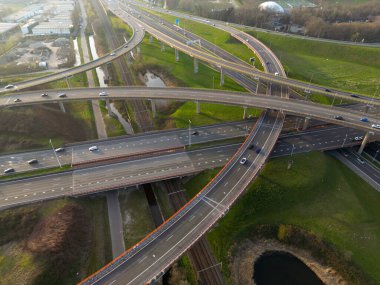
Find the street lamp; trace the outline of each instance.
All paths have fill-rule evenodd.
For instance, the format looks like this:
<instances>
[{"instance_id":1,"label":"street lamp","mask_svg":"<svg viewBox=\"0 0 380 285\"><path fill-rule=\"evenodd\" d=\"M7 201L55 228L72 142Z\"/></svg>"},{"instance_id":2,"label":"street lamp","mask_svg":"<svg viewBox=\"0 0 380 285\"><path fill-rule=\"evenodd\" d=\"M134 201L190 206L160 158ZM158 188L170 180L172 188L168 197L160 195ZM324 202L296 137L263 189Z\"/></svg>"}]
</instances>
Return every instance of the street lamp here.
<instances>
[{"instance_id":1,"label":"street lamp","mask_svg":"<svg viewBox=\"0 0 380 285\"><path fill-rule=\"evenodd\" d=\"M379 148L376 152L374 157L373 158L373 163L375 161L378 154L380 150Z\"/></svg>"},{"instance_id":2,"label":"street lamp","mask_svg":"<svg viewBox=\"0 0 380 285\"><path fill-rule=\"evenodd\" d=\"M189 120L189 135L188 133L189 141L189 147L191 147L191 120Z\"/></svg>"},{"instance_id":3,"label":"street lamp","mask_svg":"<svg viewBox=\"0 0 380 285\"><path fill-rule=\"evenodd\" d=\"M55 150L51 139L49 139L50 144L57 160L60 168L62 167L62 166Z\"/></svg>"},{"instance_id":4,"label":"street lamp","mask_svg":"<svg viewBox=\"0 0 380 285\"><path fill-rule=\"evenodd\" d=\"M343 148L346 142L348 136L348 132L347 132L344 140L341 147Z\"/></svg>"}]
</instances>

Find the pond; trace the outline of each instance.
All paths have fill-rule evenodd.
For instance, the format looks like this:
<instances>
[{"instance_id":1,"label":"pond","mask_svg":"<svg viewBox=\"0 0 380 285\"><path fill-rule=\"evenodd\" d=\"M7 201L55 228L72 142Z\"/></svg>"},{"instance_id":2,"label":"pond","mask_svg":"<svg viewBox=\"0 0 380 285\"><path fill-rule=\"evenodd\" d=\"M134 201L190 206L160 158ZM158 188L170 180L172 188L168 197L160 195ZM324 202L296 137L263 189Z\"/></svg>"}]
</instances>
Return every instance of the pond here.
<instances>
[{"instance_id":1,"label":"pond","mask_svg":"<svg viewBox=\"0 0 380 285\"><path fill-rule=\"evenodd\" d=\"M253 279L256 285L325 285L319 278L308 266L295 256L287 252L279 251L266 251L257 259L254 265L254 274Z\"/></svg>"}]
</instances>

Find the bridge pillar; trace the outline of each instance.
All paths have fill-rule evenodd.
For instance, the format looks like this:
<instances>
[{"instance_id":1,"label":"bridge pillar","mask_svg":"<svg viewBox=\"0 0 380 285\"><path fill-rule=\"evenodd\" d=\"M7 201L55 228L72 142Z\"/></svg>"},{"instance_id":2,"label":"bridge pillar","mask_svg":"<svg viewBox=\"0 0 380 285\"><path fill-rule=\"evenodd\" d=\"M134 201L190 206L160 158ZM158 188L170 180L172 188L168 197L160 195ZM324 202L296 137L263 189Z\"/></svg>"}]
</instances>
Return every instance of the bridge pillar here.
<instances>
[{"instance_id":1,"label":"bridge pillar","mask_svg":"<svg viewBox=\"0 0 380 285\"><path fill-rule=\"evenodd\" d=\"M198 59L194 57L194 73L198 73L199 68L198 63Z\"/></svg>"},{"instance_id":2,"label":"bridge pillar","mask_svg":"<svg viewBox=\"0 0 380 285\"><path fill-rule=\"evenodd\" d=\"M131 64L132 62L132 58L130 53L127 53L126 57L127 63L127 64Z\"/></svg>"},{"instance_id":3,"label":"bridge pillar","mask_svg":"<svg viewBox=\"0 0 380 285\"><path fill-rule=\"evenodd\" d=\"M175 50L175 59L178 63L179 59L179 52L176 48Z\"/></svg>"},{"instance_id":4,"label":"bridge pillar","mask_svg":"<svg viewBox=\"0 0 380 285\"><path fill-rule=\"evenodd\" d=\"M162 41L161 43L161 52L164 52L165 50L165 45Z\"/></svg>"},{"instance_id":5,"label":"bridge pillar","mask_svg":"<svg viewBox=\"0 0 380 285\"><path fill-rule=\"evenodd\" d=\"M150 43L153 43L153 39L152 35L150 35L149 40Z\"/></svg>"},{"instance_id":6,"label":"bridge pillar","mask_svg":"<svg viewBox=\"0 0 380 285\"><path fill-rule=\"evenodd\" d=\"M110 104L110 100L109 99L105 99L107 111L108 111L108 115L111 116L113 115Z\"/></svg>"},{"instance_id":7,"label":"bridge pillar","mask_svg":"<svg viewBox=\"0 0 380 285\"><path fill-rule=\"evenodd\" d=\"M258 91L260 83L260 79L258 78L257 82L256 89L255 93L258 94Z\"/></svg>"},{"instance_id":8,"label":"bridge pillar","mask_svg":"<svg viewBox=\"0 0 380 285\"><path fill-rule=\"evenodd\" d=\"M221 66L220 71L220 86L223 86L224 84L224 76L223 69Z\"/></svg>"},{"instance_id":9,"label":"bridge pillar","mask_svg":"<svg viewBox=\"0 0 380 285\"><path fill-rule=\"evenodd\" d=\"M243 106L243 120L245 120L247 116L247 106Z\"/></svg>"},{"instance_id":10,"label":"bridge pillar","mask_svg":"<svg viewBox=\"0 0 380 285\"><path fill-rule=\"evenodd\" d=\"M196 113L199 114L200 114L200 103L197 99L197 101L195 101L196 105Z\"/></svg>"},{"instance_id":11,"label":"bridge pillar","mask_svg":"<svg viewBox=\"0 0 380 285\"><path fill-rule=\"evenodd\" d=\"M63 103L64 102L59 102L59 106L62 112L65 113L66 113L65 107Z\"/></svg>"},{"instance_id":12,"label":"bridge pillar","mask_svg":"<svg viewBox=\"0 0 380 285\"><path fill-rule=\"evenodd\" d=\"M302 129L302 130L306 130L308 127L310 119L310 117L305 117L304 122Z\"/></svg>"},{"instance_id":13,"label":"bridge pillar","mask_svg":"<svg viewBox=\"0 0 380 285\"><path fill-rule=\"evenodd\" d=\"M149 100L151 101L151 105L152 113L153 118L156 118L157 114L156 109L156 105L154 100Z\"/></svg>"},{"instance_id":14,"label":"bridge pillar","mask_svg":"<svg viewBox=\"0 0 380 285\"><path fill-rule=\"evenodd\" d=\"M366 131L368 132L366 133L362 142L358 151L358 153L360 156L363 151L369 139L369 136L374 134L374 133L370 131Z\"/></svg>"}]
</instances>

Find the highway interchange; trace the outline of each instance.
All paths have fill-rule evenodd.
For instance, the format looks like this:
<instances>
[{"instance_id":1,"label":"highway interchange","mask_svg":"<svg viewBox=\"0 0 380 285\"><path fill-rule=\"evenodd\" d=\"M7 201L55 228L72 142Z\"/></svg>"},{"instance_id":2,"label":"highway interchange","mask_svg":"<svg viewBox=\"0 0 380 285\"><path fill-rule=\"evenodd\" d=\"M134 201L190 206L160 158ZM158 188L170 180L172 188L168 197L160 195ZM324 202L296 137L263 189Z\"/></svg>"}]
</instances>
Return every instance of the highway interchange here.
<instances>
[{"instance_id":1,"label":"highway interchange","mask_svg":"<svg viewBox=\"0 0 380 285\"><path fill-rule=\"evenodd\" d=\"M322 107L308 102L282 99L269 96L256 96L234 93L184 90L172 89L161 90L157 89L151 89L144 95L148 91L141 88L131 88L128 92L116 89L107 89L109 99L120 98L144 98L153 99L158 98L184 100L196 100L246 106L256 106L264 108L271 108L282 112L267 111L261 116L245 142L216 178L179 212L139 244L132 248L99 272L82 283L94 284L99 283L126 284L124 280L129 280L127 284L142 284L150 281L164 270L185 251L221 217L227 212L230 207L260 170L272 149L281 130L284 118L283 111L309 116L377 133L375 129L371 128L372 123L379 124L378 118L369 116L370 123L360 122L363 113L347 111L334 107ZM187 47L135 18L150 33L171 45L210 63L255 76L268 79L272 82L285 82L289 86L294 86L285 79L275 76L271 76L261 73L255 74L250 67L221 60L203 53L194 53L194 49ZM2 98L0 103L5 107L35 103L43 103L69 100L92 99L99 98L99 89L76 91L75 95L66 90L67 98L57 98L56 95L41 99L40 93L33 93L16 94ZM95 176L86 181L87 170L80 170L70 178L62 179L69 182L64 190L71 194L77 187L80 193L86 193L88 189L95 189L100 184L98 189L104 189L108 183L115 183L126 170L117 170L119 177L103 177L99 175L105 170L101 165L98 177L104 180L96 181ZM187 158L177 154L168 154L172 159L180 161L190 169L195 166ZM310 90L330 95L323 87L310 86ZM257 152L247 148L253 143L263 151ZM336 96L348 97L352 94L337 91ZM245 165L239 163L242 157L249 159ZM342 115L345 119L340 121L333 118L337 115ZM139 177L138 173L130 173L129 178ZM154 175L154 169L149 169L146 175ZM268 71L281 73L281 69L276 68ZM12 102L18 97L22 102ZM263 67L273 66L275 61ZM87 181L91 181L91 185L84 185ZM355 100L365 100L361 98L351 98ZM306 88L300 86L297 82L297 88ZM126 184L119 182L119 186ZM99 182L92 185L93 181ZM139 183L137 179L133 183ZM152 158L143 158L147 160Z\"/></svg>"}]
</instances>

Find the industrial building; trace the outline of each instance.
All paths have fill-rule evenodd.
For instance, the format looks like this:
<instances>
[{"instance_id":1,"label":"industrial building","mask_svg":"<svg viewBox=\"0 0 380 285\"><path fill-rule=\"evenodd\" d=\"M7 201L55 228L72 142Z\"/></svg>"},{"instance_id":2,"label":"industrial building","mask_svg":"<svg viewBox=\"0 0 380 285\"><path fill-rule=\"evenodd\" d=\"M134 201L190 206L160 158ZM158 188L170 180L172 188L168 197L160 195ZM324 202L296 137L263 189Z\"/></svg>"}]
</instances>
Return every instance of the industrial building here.
<instances>
[{"instance_id":1,"label":"industrial building","mask_svg":"<svg viewBox=\"0 0 380 285\"><path fill-rule=\"evenodd\" d=\"M32 29L32 34L35 35L70 35L70 30L72 27L72 23L70 22L42 22L36 26Z\"/></svg>"},{"instance_id":2,"label":"industrial building","mask_svg":"<svg viewBox=\"0 0 380 285\"><path fill-rule=\"evenodd\" d=\"M35 16L43 13L43 5L39 4L33 4L21 9L21 10L9 15L3 19L6 22L15 23L19 23L24 22L29 19Z\"/></svg>"},{"instance_id":3,"label":"industrial building","mask_svg":"<svg viewBox=\"0 0 380 285\"><path fill-rule=\"evenodd\" d=\"M18 24L16 23L4 23L0 22L0 40L4 40L9 36L20 30L20 28Z\"/></svg>"}]
</instances>

